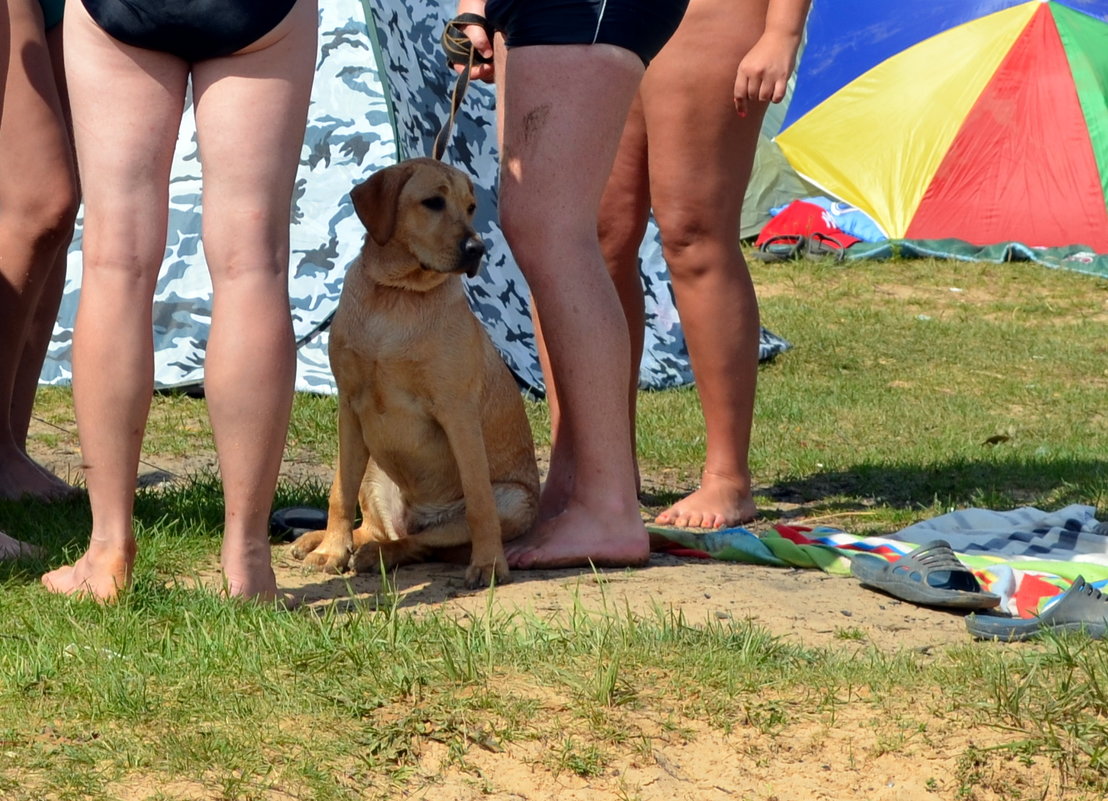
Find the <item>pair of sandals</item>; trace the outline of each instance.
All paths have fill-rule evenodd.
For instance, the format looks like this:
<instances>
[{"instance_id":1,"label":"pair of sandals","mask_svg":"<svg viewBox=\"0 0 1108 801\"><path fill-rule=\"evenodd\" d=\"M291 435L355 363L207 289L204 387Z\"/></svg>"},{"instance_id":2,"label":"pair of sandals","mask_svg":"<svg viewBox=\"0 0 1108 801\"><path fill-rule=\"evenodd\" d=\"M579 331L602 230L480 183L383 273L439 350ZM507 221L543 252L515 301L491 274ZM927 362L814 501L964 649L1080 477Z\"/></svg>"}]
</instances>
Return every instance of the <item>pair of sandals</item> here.
<instances>
[{"instance_id":1,"label":"pair of sandals","mask_svg":"<svg viewBox=\"0 0 1108 801\"><path fill-rule=\"evenodd\" d=\"M791 234L778 235L767 238L759 247L755 254L760 261L773 262L795 260L806 256L816 258L830 257L838 262L844 260L848 246L833 236L815 231L810 237Z\"/></svg>"},{"instance_id":2,"label":"pair of sandals","mask_svg":"<svg viewBox=\"0 0 1108 801\"><path fill-rule=\"evenodd\" d=\"M995 608L1000 604L1000 596L983 591L975 575L960 562L946 541L934 540L892 561L870 554L860 553L851 557L851 572L863 585L919 605L977 611ZM1108 637L1108 598L1079 575L1068 590L1035 618L1024 619L987 614L970 614L966 619L967 630L974 638L1007 642L1032 639L1049 632L1057 633L1083 631L1093 640Z\"/></svg>"}]
</instances>

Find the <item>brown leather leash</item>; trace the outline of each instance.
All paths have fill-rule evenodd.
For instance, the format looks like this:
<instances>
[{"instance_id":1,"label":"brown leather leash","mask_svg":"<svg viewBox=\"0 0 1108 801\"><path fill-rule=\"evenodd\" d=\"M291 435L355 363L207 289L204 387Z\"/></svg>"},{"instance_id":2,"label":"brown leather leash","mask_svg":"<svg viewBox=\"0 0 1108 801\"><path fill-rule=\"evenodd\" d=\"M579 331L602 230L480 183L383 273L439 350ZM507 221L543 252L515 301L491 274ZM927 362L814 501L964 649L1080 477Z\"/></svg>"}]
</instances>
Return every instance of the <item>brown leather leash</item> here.
<instances>
[{"instance_id":1,"label":"brown leather leash","mask_svg":"<svg viewBox=\"0 0 1108 801\"><path fill-rule=\"evenodd\" d=\"M437 160L442 160L453 128L456 115L460 107L470 80L470 73L474 65L492 63L492 59L483 56L477 52L463 30L465 26L474 24L482 26L492 39L486 20L481 14L463 13L447 22L442 35L442 46L449 65L465 65L464 69L459 73L451 94L451 107L447 118L435 138L432 150L432 157Z\"/></svg>"}]
</instances>

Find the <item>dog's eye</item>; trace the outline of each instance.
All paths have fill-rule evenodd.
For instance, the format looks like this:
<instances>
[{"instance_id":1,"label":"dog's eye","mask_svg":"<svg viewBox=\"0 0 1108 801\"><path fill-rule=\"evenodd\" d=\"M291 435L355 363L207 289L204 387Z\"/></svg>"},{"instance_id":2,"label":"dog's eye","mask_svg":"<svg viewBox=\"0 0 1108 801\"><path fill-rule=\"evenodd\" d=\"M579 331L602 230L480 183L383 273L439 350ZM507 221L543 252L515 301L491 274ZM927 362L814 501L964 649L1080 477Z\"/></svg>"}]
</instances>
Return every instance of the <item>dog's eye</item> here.
<instances>
[{"instance_id":1,"label":"dog's eye","mask_svg":"<svg viewBox=\"0 0 1108 801\"><path fill-rule=\"evenodd\" d=\"M467 210L467 214L472 216L475 212L476 207L475 203L471 203L468 207Z\"/></svg>"},{"instance_id":2,"label":"dog's eye","mask_svg":"<svg viewBox=\"0 0 1108 801\"><path fill-rule=\"evenodd\" d=\"M433 196L427 198L422 201L422 205L433 211L441 211L445 209L446 203L445 199L441 196Z\"/></svg>"}]
</instances>

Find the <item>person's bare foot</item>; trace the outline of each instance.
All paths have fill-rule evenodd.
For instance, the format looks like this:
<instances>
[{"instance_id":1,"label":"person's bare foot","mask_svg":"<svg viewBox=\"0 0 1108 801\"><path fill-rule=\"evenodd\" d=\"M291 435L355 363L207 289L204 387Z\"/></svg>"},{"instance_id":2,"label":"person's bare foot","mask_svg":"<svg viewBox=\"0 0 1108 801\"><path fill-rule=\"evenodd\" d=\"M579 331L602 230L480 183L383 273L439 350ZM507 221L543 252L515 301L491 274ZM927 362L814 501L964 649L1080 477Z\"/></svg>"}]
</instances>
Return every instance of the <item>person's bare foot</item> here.
<instances>
[{"instance_id":1,"label":"person's bare foot","mask_svg":"<svg viewBox=\"0 0 1108 801\"><path fill-rule=\"evenodd\" d=\"M267 538L260 539L237 547L228 545L225 540L221 561L223 569L224 585L224 593L229 597L244 600L252 600L264 603L279 602L283 604L287 602L283 594L279 592L272 564L271 552Z\"/></svg>"},{"instance_id":2,"label":"person's bare foot","mask_svg":"<svg viewBox=\"0 0 1108 801\"><path fill-rule=\"evenodd\" d=\"M641 520L637 514L633 517L600 517L581 505L571 501L560 514L536 525L533 531L504 545L509 567L523 569L556 568L587 566L608 567L640 566L648 562L650 551L649 537Z\"/></svg>"},{"instance_id":3,"label":"person's bare foot","mask_svg":"<svg viewBox=\"0 0 1108 801\"><path fill-rule=\"evenodd\" d=\"M663 511L655 519L656 524L683 527L715 529L743 524L755 519L758 513L756 505L749 489L749 482L739 481L731 477L704 471L700 488Z\"/></svg>"},{"instance_id":4,"label":"person's bare foot","mask_svg":"<svg viewBox=\"0 0 1108 801\"><path fill-rule=\"evenodd\" d=\"M3 532L0 532L0 561L17 559L25 557L39 556L42 550L37 547L16 539Z\"/></svg>"},{"instance_id":5,"label":"person's bare foot","mask_svg":"<svg viewBox=\"0 0 1108 801\"><path fill-rule=\"evenodd\" d=\"M572 483L571 481L561 481L555 476L550 473L540 485L539 500L536 515L536 521L540 524L555 517L564 511L568 500Z\"/></svg>"},{"instance_id":6,"label":"person's bare foot","mask_svg":"<svg viewBox=\"0 0 1108 801\"><path fill-rule=\"evenodd\" d=\"M135 555L135 546L132 541L129 546L115 547L100 545L91 545L84 555L73 564L61 567L42 576L42 583L47 590L57 593L90 598L105 603L115 600L121 592L130 585Z\"/></svg>"},{"instance_id":7,"label":"person's bare foot","mask_svg":"<svg viewBox=\"0 0 1108 801\"><path fill-rule=\"evenodd\" d=\"M27 497L31 497L44 500L58 500L72 495L77 490L20 451L16 450L9 450L0 455L0 499L17 500Z\"/></svg>"}]
</instances>

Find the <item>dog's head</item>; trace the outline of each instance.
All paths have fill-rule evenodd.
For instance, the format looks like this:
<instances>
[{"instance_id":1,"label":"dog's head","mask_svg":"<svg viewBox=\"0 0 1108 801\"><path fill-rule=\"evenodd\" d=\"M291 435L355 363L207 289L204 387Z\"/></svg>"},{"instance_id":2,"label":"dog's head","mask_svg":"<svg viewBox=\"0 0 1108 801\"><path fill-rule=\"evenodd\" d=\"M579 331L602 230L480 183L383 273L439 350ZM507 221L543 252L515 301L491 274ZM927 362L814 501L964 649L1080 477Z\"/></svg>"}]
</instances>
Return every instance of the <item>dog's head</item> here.
<instances>
[{"instance_id":1,"label":"dog's head","mask_svg":"<svg viewBox=\"0 0 1108 801\"><path fill-rule=\"evenodd\" d=\"M380 283L414 289L428 289L444 280L449 273L464 273L473 278L477 273L486 247L473 227L475 199L472 183L466 175L457 169L433 159L421 158L402 162L379 171L351 191L350 195L357 214L375 244L385 250L385 257L367 266ZM441 280L431 280L441 274Z\"/></svg>"}]
</instances>

